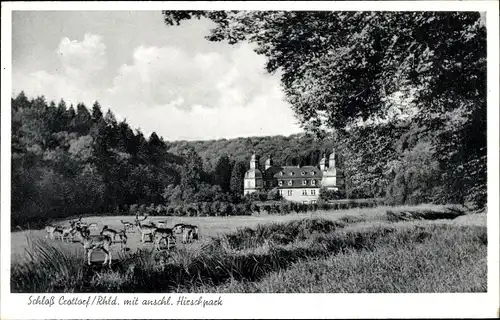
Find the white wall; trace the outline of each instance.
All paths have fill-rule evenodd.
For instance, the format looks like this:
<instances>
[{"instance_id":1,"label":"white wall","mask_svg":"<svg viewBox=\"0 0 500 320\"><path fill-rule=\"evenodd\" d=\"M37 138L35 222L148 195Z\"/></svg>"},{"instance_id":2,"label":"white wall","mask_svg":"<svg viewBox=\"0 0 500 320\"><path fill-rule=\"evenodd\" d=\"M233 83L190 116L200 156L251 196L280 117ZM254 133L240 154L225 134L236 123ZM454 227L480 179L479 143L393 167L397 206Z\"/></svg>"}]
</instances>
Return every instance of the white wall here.
<instances>
[{"instance_id":1,"label":"white wall","mask_svg":"<svg viewBox=\"0 0 500 320\"><path fill-rule=\"evenodd\" d=\"M306 202L317 201L319 198L319 188L292 188L288 189L286 188L282 188L284 189L279 189L281 194L282 195L284 199L291 201L298 202ZM303 195L303 194L304 189L306 191L307 195ZM291 192L291 195L289 195L289 192Z\"/></svg>"}]
</instances>

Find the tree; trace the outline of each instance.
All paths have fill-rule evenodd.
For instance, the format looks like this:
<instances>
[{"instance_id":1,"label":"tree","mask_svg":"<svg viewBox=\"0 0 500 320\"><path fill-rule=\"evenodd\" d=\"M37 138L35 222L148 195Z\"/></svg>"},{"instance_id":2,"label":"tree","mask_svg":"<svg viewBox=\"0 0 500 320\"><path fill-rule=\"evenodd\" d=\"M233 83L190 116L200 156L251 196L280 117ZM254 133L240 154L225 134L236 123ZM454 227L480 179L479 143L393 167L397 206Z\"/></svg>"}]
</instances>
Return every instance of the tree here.
<instances>
[{"instance_id":1,"label":"tree","mask_svg":"<svg viewBox=\"0 0 500 320\"><path fill-rule=\"evenodd\" d=\"M223 192L230 192L230 186L232 170L233 165L231 161L227 155L222 155L218 160L213 173L214 183L220 186Z\"/></svg>"},{"instance_id":2,"label":"tree","mask_svg":"<svg viewBox=\"0 0 500 320\"><path fill-rule=\"evenodd\" d=\"M247 170L247 166L245 162L239 161L234 164L231 174L230 183L230 190L233 195L238 196L242 196L244 191L244 177L245 173Z\"/></svg>"},{"instance_id":3,"label":"tree","mask_svg":"<svg viewBox=\"0 0 500 320\"><path fill-rule=\"evenodd\" d=\"M68 131L70 132L74 132L75 130L75 123L76 113L72 103L66 112L66 116Z\"/></svg>"},{"instance_id":4,"label":"tree","mask_svg":"<svg viewBox=\"0 0 500 320\"><path fill-rule=\"evenodd\" d=\"M92 116L91 114L92 121L93 123L97 123L103 118L103 114L101 108L101 107L98 101L95 101L92 108Z\"/></svg>"},{"instance_id":5,"label":"tree","mask_svg":"<svg viewBox=\"0 0 500 320\"><path fill-rule=\"evenodd\" d=\"M67 130L68 123L66 105L65 100L61 99L57 106L57 108L55 114L55 123L53 129L56 132L63 131Z\"/></svg>"},{"instance_id":6,"label":"tree","mask_svg":"<svg viewBox=\"0 0 500 320\"><path fill-rule=\"evenodd\" d=\"M77 113L75 119L75 131L82 135L86 135L89 131L92 124L92 117L88 110L83 103L81 103L77 105Z\"/></svg>"},{"instance_id":7,"label":"tree","mask_svg":"<svg viewBox=\"0 0 500 320\"><path fill-rule=\"evenodd\" d=\"M202 176L202 168L203 166L201 157L195 152L194 148L188 148L184 153L185 162L182 167L181 178L180 185L183 190L193 190L194 192L198 191L198 188L201 182Z\"/></svg>"}]
</instances>

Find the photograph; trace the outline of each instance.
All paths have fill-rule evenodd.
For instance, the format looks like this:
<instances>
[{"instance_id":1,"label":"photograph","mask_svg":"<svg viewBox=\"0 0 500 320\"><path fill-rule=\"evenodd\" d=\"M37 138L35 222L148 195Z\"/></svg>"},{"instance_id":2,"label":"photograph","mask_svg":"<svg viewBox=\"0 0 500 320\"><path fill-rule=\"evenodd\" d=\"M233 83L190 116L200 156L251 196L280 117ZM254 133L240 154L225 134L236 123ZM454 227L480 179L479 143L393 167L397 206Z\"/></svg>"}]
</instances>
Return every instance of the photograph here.
<instances>
[{"instance_id":1,"label":"photograph","mask_svg":"<svg viewBox=\"0 0 500 320\"><path fill-rule=\"evenodd\" d=\"M491 264L491 234L491 209L498 216L498 194L489 194L491 169L498 180L498 150L491 149L487 115L498 124L498 110L490 114L489 96L494 89L498 100L498 70L495 89L489 86L491 56L486 11L476 10L370 10L359 4L357 10L286 9L240 9L214 5L214 9L170 10L132 10L110 6L109 10L41 9L11 10L10 87L2 87L2 96L9 96L10 107L2 102L2 137L2 180L9 179L7 195L2 181L2 239L8 238L10 251L8 283L11 294L26 294L28 306L40 294L116 294L184 294L190 296L249 293L264 294L400 294L443 293L492 294L489 275L499 267ZM215 298L208 305L223 304Z\"/></svg>"}]
</instances>

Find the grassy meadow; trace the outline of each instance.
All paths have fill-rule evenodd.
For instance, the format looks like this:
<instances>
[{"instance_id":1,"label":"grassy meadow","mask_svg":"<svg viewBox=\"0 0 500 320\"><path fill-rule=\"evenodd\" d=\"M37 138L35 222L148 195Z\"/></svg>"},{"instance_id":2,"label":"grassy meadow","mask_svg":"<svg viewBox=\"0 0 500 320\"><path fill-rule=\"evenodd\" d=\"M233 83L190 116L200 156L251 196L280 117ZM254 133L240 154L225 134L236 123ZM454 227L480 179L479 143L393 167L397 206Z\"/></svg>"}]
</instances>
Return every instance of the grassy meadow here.
<instances>
[{"instance_id":1,"label":"grassy meadow","mask_svg":"<svg viewBox=\"0 0 500 320\"><path fill-rule=\"evenodd\" d=\"M104 255L94 252L94 265L87 267L81 244L47 239L43 230L12 232L12 253L11 292L223 292L227 293L252 292L280 293L285 292L307 293L326 292L350 293L363 292L486 292L486 256L487 247L486 214L469 214L442 206L423 205L411 207L381 207L278 216L268 215L237 217L150 217L149 221L167 220L169 226L181 222L200 226L200 241L185 245L179 243L171 251L154 252L151 243L140 244L138 233L128 233L129 238L124 250L119 242L114 244L112 268L100 266ZM120 219L130 221L133 217L85 217L84 221L99 222L99 229L106 225L117 229L121 226Z\"/></svg>"}]
</instances>

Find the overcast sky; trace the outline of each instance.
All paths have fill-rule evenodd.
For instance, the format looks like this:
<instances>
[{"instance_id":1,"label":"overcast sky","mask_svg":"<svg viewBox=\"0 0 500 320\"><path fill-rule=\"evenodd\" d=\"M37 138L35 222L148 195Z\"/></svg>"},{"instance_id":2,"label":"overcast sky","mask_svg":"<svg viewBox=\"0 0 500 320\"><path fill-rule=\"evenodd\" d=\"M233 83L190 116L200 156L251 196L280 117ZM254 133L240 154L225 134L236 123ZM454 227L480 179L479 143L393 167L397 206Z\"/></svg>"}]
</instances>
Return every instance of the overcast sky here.
<instances>
[{"instance_id":1,"label":"overcast sky","mask_svg":"<svg viewBox=\"0 0 500 320\"><path fill-rule=\"evenodd\" d=\"M211 21L187 21L176 27L168 27L163 24L161 12L139 12L57 11L35 12L19 11L13 13L13 38L12 42L13 72L13 96L17 95L22 89L30 97L43 94L50 101L63 99L74 104L82 101L89 107L97 99L106 111L109 107L119 119L125 118L133 128L139 128L147 135L154 131L168 140L198 140L296 133L300 131L289 105L285 103L277 75L271 76L264 69L264 58L255 54L248 44L232 46L222 43L211 43L203 38L211 26Z\"/></svg>"}]
</instances>

